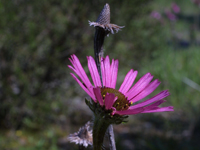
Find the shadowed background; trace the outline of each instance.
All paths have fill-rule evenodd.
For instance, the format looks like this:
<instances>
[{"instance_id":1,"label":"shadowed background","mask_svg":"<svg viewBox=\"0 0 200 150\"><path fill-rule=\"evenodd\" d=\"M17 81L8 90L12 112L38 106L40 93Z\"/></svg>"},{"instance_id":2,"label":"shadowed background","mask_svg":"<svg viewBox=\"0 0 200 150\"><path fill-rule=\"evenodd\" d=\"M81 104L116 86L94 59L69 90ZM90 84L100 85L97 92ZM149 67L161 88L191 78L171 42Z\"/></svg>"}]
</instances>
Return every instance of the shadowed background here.
<instances>
[{"instance_id":1,"label":"shadowed background","mask_svg":"<svg viewBox=\"0 0 200 150\"><path fill-rule=\"evenodd\" d=\"M141 114L128 117L128 123L114 126L117 150L139 150L194 149L198 149L200 145L198 141L200 137L200 120L199 116L200 96L200 52L199 48L200 36L199 27L200 21L199 8L197 1L147 0L136 0L132 1L126 0L95 1L65 0L56 1L52 0L34 1L24 0L0 1L0 149L7 150L32 150L36 149L47 150L66 150L79 149L76 145L70 144L66 141L66 137L71 133L75 132L89 120L92 118L92 113L84 102L85 97L89 98L70 75L70 69L66 66L70 64L68 60L71 54L76 54L79 58L88 75L87 62L86 56L90 55L94 56L93 48L94 28L88 26L88 20L95 21L106 2L109 3L111 10L111 22L120 26L126 26L122 30L115 34L105 38L105 42L104 46L106 55L119 60L119 69L117 87L118 89L127 72L132 68L139 71L137 80L146 73L150 72L154 75L154 79L158 78L162 82L158 88L151 96L162 90L169 89L171 95L165 99L168 101L163 106L173 105L175 108L175 112L168 112L149 114ZM180 8L179 12L174 11L174 3Z\"/></svg>"}]
</instances>

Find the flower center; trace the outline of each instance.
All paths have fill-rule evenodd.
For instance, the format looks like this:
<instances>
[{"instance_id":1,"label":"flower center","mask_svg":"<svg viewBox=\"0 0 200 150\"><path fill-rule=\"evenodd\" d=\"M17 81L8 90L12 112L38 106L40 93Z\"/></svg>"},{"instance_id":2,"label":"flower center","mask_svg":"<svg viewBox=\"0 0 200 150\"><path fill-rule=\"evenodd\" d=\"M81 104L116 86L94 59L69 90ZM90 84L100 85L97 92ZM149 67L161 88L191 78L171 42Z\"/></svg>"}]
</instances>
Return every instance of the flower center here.
<instances>
[{"instance_id":1,"label":"flower center","mask_svg":"<svg viewBox=\"0 0 200 150\"><path fill-rule=\"evenodd\" d=\"M104 99L105 99L105 95L108 93L110 93L114 94L117 98L117 99L113 105L113 107L115 107L117 111L124 110L126 110L130 107L131 103L130 104L126 97L122 93L115 89L104 87L102 88L101 89L101 94L103 98Z\"/></svg>"}]
</instances>

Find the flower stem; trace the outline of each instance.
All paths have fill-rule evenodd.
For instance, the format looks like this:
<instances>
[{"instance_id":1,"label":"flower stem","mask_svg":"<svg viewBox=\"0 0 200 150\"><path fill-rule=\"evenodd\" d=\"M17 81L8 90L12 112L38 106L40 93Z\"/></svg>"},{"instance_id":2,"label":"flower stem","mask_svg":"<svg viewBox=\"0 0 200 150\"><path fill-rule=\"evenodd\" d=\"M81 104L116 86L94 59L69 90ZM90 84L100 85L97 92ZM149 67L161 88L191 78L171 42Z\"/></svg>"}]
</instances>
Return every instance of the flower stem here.
<instances>
[{"instance_id":1,"label":"flower stem","mask_svg":"<svg viewBox=\"0 0 200 150\"><path fill-rule=\"evenodd\" d=\"M104 138L105 133L107 129L110 124L107 120L106 122L106 119L99 116L95 116L95 118L93 128L93 144L94 150L101 150L102 148L102 146Z\"/></svg>"},{"instance_id":2,"label":"flower stem","mask_svg":"<svg viewBox=\"0 0 200 150\"><path fill-rule=\"evenodd\" d=\"M116 150L115 141L114 133L113 129L113 125L111 124L108 129L109 139L110 146L110 150Z\"/></svg>"},{"instance_id":3,"label":"flower stem","mask_svg":"<svg viewBox=\"0 0 200 150\"><path fill-rule=\"evenodd\" d=\"M106 34L104 29L99 27L95 27L95 31L94 44L94 49L95 59L97 67L100 77L102 85L103 87L103 83L101 69L101 59L103 56L103 47L104 39L106 35Z\"/></svg>"}]
</instances>

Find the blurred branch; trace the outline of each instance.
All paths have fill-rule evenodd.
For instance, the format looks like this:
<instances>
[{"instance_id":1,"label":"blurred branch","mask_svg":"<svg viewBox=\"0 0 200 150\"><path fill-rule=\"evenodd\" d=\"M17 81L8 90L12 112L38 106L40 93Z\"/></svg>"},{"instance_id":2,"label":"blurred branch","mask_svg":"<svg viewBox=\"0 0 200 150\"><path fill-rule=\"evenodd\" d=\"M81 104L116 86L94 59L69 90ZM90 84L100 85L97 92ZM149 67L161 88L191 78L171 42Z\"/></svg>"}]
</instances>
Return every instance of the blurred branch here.
<instances>
[{"instance_id":1,"label":"blurred branch","mask_svg":"<svg viewBox=\"0 0 200 150\"><path fill-rule=\"evenodd\" d=\"M186 77L185 76L182 80L183 82L194 89L195 89L200 92L200 85L199 85L193 81Z\"/></svg>"}]
</instances>

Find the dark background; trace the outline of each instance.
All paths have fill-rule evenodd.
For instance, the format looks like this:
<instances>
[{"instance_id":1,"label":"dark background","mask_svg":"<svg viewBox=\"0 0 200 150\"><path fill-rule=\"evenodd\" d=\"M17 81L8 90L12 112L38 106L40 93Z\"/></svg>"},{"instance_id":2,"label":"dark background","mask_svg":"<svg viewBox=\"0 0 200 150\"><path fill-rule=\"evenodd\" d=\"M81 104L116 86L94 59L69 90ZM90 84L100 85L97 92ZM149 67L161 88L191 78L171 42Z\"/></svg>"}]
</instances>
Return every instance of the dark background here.
<instances>
[{"instance_id":1,"label":"dark background","mask_svg":"<svg viewBox=\"0 0 200 150\"><path fill-rule=\"evenodd\" d=\"M76 131L89 120L92 118L92 113L84 102L84 98L88 96L73 79L70 75L70 69L66 66L70 64L68 60L71 54L76 54L79 58L88 74L86 55L93 55L93 46L94 28L88 25L88 20L95 22L99 14L105 4L109 3L111 10L111 22L120 26L126 26L118 33L110 36L105 39L105 55L119 60L118 88L121 84L126 73L132 68L139 71L137 79L149 71L154 75L154 79L158 78L161 82L161 84L154 94L162 90L169 89L171 95L166 98L167 102L163 106L173 105L176 111L150 114L140 114L128 117L129 123L114 126L117 149L130 150L156 150L181 149L183 150L199 148L200 128L199 108L200 104L200 52L199 48L200 36L199 31L200 15L200 9L197 3L185 0L180 1L164 0L118 0L100 1L62 0L58 1L52 0L35 1L25 0L10 0L6 1L0 1L0 149L5 150L32 150L36 149L47 150L66 150L79 149L75 144L69 144L66 140L67 136ZM174 13L172 7L174 1L180 8L180 12ZM152 16L152 11L156 11L160 13L161 17L157 19ZM175 16L175 20L170 19L166 12L170 12Z\"/></svg>"}]
</instances>

